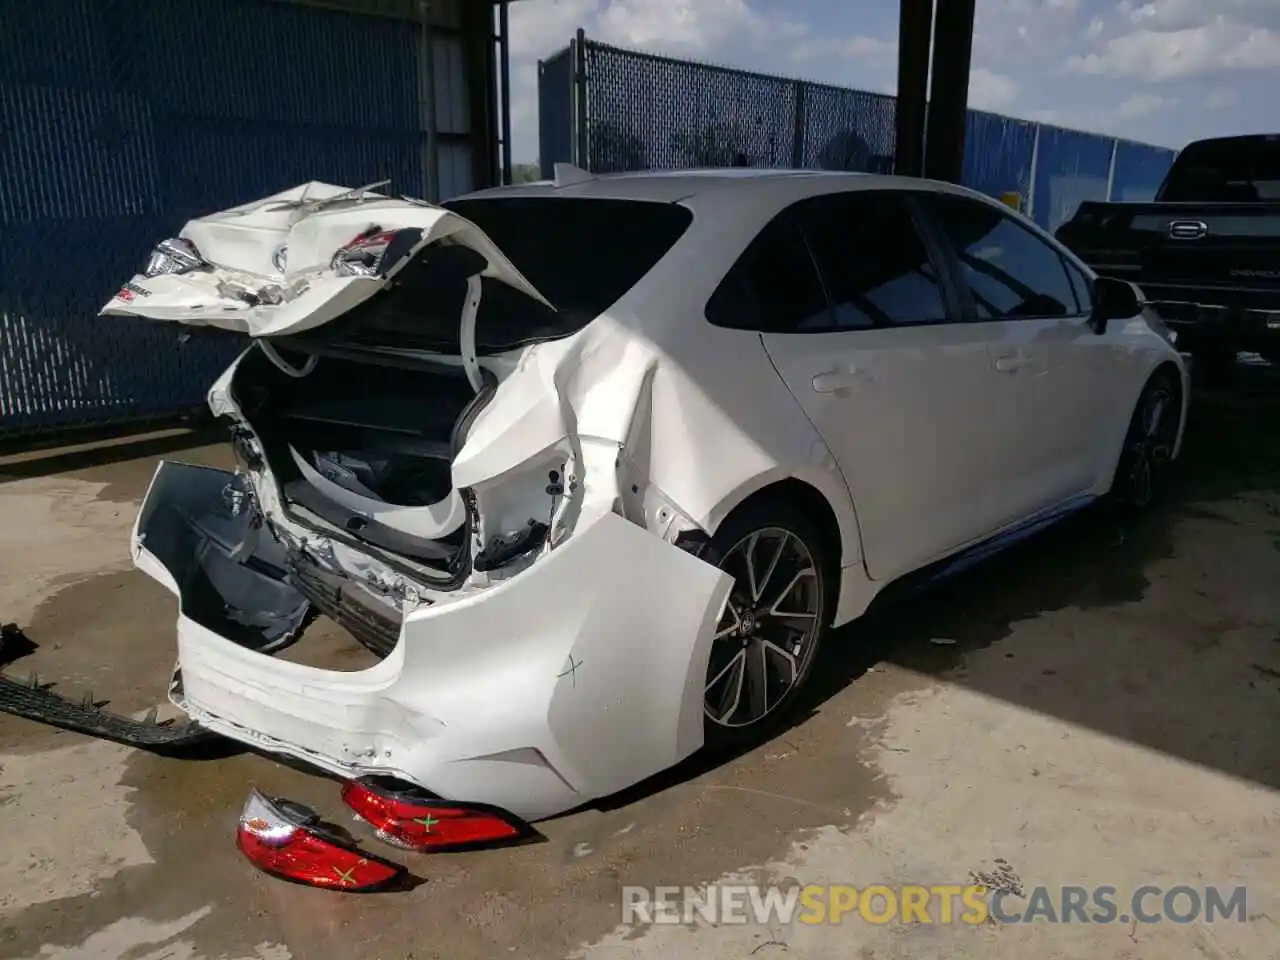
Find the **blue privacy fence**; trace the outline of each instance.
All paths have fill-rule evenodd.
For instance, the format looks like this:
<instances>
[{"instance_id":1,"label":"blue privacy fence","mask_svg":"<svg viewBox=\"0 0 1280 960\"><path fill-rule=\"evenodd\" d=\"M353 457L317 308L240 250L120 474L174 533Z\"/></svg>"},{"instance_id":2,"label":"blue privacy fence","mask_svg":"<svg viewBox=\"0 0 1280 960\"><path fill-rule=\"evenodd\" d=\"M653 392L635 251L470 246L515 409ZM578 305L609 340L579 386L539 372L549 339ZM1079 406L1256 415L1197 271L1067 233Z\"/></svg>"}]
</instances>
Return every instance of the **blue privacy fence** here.
<instances>
[{"instance_id":1,"label":"blue privacy fence","mask_svg":"<svg viewBox=\"0 0 1280 960\"><path fill-rule=\"evenodd\" d=\"M593 172L720 166L815 168L876 172L892 171L895 135L895 99L891 96L679 60L605 45L580 36L539 66L540 161L544 178L550 176L553 162L572 162ZM1082 200L1150 200L1175 154L1172 150L971 110L967 116L963 183L994 197L1017 192L1023 210L1051 231L1071 215Z\"/></svg>"},{"instance_id":2,"label":"blue privacy fence","mask_svg":"<svg viewBox=\"0 0 1280 960\"><path fill-rule=\"evenodd\" d=\"M69 425L136 419L198 409L213 379L242 347L241 343L197 338L181 343L175 326L96 316L99 307L140 267L153 243L176 232L186 220L314 179L343 184L391 178L399 191L422 195L423 146L416 81L419 33L414 23L257 0L203 0L199 3L157 3L152 0L2 0L0 36L0 297L0 438Z\"/></svg>"}]
</instances>

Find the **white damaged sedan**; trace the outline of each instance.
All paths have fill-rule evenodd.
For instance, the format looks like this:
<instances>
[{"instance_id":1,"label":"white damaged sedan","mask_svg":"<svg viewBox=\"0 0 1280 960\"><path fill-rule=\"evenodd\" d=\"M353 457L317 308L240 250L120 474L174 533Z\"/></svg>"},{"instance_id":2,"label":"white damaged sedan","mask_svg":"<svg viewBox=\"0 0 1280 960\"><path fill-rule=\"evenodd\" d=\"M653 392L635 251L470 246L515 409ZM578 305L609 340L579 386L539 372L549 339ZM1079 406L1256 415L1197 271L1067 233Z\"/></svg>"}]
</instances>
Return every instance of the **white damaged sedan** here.
<instances>
[{"instance_id":1,"label":"white damaged sedan","mask_svg":"<svg viewBox=\"0 0 1280 960\"><path fill-rule=\"evenodd\" d=\"M858 617L886 585L941 577L1109 493L1136 507L1150 502L1180 445L1189 388L1181 359L1132 286L1097 276L1045 232L994 201L958 186L872 175L740 170L594 176L562 166L555 181L488 190L439 205L315 182L186 224L102 312L242 332L248 347L208 394L212 412L229 421L241 467L235 474L171 461L160 465L135 523L135 564L178 596L178 661L169 697L201 727L344 777L402 780L441 799L488 805L530 821L627 788L713 742L761 737L798 697L828 630ZM318 610L334 618L381 659L360 672L320 669L274 657Z\"/></svg>"}]
</instances>

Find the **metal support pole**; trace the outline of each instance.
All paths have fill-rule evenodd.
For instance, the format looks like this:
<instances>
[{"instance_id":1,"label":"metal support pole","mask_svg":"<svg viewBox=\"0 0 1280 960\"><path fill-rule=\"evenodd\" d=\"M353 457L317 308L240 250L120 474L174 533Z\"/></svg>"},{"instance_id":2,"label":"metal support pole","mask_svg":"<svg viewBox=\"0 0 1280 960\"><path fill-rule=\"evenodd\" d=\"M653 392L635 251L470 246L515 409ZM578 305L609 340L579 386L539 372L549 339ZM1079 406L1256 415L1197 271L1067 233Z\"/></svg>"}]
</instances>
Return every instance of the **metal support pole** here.
<instances>
[{"instance_id":1,"label":"metal support pole","mask_svg":"<svg viewBox=\"0 0 1280 960\"><path fill-rule=\"evenodd\" d=\"M1119 139L1113 139L1112 147L1110 156L1105 200L1109 202L1113 200Z\"/></svg>"},{"instance_id":2,"label":"metal support pole","mask_svg":"<svg viewBox=\"0 0 1280 960\"><path fill-rule=\"evenodd\" d=\"M573 86L573 122L572 163L581 169L590 170L590 164L588 152L587 129L588 116L587 105L586 60L586 41L584 28L578 28L572 46Z\"/></svg>"},{"instance_id":3,"label":"metal support pole","mask_svg":"<svg viewBox=\"0 0 1280 960\"><path fill-rule=\"evenodd\" d=\"M967 112L967 99L971 62L975 0L944 0L937 6L932 51L932 73L926 122L925 171L929 178L956 183L962 181Z\"/></svg>"},{"instance_id":4,"label":"metal support pole","mask_svg":"<svg viewBox=\"0 0 1280 960\"><path fill-rule=\"evenodd\" d=\"M1035 220L1035 199L1037 191L1038 162L1039 158L1042 125L1037 123L1035 127L1030 164L1028 194L1025 214L1031 219Z\"/></svg>"},{"instance_id":5,"label":"metal support pole","mask_svg":"<svg viewBox=\"0 0 1280 960\"><path fill-rule=\"evenodd\" d=\"M480 189L497 185L501 178L499 155L499 99L497 85L499 70L494 31L494 12L491 4L480 4L473 1L461 3L463 42L467 66L468 134L471 173L470 184L451 184L455 189ZM455 164L454 175L458 172Z\"/></svg>"},{"instance_id":6,"label":"metal support pole","mask_svg":"<svg viewBox=\"0 0 1280 960\"><path fill-rule=\"evenodd\" d=\"M895 111L896 127L894 173L905 176L922 176L924 167L926 108L928 92L930 51L933 29L933 0L900 0L897 93Z\"/></svg>"},{"instance_id":7,"label":"metal support pole","mask_svg":"<svg viewBox=\"0 0 1280 960\"><path fill-rule=\"evenodd\" d=\"M509 185L512 181L512 157L509 47L510 43L508 5L508 0L502 0L498 5L498 32L500 47L500 75L502 162L502 182Z\"/></svg>"},{"instance_id":8,"label":"metal support pole","mask_svg":"<svg viewBox=\"0 0 1280 960\"><path fill-rule=\"evenodd\" d=\"M436 106L435 65L429 0L419 0L418 8L420 21L420 50L418 59L420 124L426 135L425 155L423 159L424 199L435 204L440 199L439 170L439 148Z\"/></svg>"}]
</instances>

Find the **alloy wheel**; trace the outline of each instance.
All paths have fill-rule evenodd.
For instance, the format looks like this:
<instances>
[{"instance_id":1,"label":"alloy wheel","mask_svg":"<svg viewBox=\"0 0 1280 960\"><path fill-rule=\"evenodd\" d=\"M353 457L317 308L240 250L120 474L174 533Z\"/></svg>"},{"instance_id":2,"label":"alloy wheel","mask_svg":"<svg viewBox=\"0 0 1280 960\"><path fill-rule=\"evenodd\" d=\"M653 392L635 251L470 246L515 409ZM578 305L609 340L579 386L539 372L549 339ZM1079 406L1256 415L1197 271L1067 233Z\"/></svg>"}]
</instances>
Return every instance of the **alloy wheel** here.
<instances>
[{"instance_id":1,"label":"alloy wheel","mask_svg":"<svg viewBox=\"0 0 1280 960\"><path fill-rule=\"evenodd\" d=\"M1167 387L1161 385L1150 391L1135 418L1135 433L1128 446L1129 469L1128 474L1129 499L1133 506L1144 507L1150 504L1172 459L1176 425L1172 424L1171 414L1176 408L1173 395Z\"/></svg>"},{"instance_id":2,"label":"alloy wheel","mask_svg":"<svg viewBox=\"0 0 1280 960\"><path fill-rule=\"evenodd\" d=\"M793 532L779 527L768 527L754 531L741 539L724 554L719 566L736 579L713 641L704 698L704 711L709 721L725 728L744 728L760 722L777 708L806 676L816 644L820 620L820 583L817 565L806 543Z\"/></svg>"}]
</instances>

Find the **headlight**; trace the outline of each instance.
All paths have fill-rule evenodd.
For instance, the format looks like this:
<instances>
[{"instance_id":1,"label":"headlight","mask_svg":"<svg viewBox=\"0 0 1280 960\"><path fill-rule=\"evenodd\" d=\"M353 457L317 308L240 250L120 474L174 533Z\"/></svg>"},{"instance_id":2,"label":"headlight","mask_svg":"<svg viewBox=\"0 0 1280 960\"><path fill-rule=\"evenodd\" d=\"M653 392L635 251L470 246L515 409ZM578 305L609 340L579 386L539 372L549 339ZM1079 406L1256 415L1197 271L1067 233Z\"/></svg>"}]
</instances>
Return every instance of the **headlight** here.
<instances>
[{"instance_id":1,"label":"headlight","mask_svg":"<svg viewBox=\"0 0 1280 960\"><path fill-rule=\"evenodd\" d=\"M208 266L194 245L188 240L181 238L173 238L163 241L153 249L143 273L144 277L151 278L165 274L184 274Z\"/></svg>"}]
</instances>

